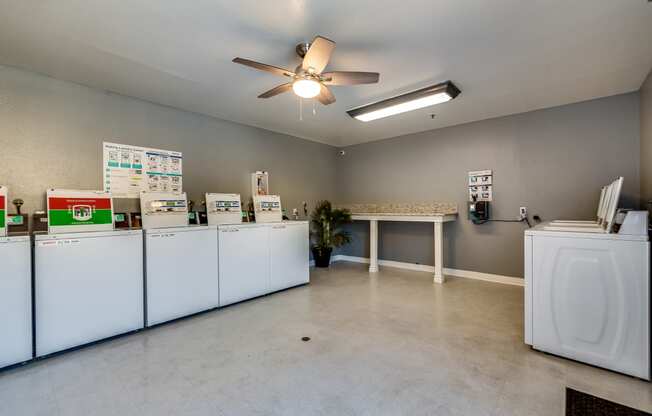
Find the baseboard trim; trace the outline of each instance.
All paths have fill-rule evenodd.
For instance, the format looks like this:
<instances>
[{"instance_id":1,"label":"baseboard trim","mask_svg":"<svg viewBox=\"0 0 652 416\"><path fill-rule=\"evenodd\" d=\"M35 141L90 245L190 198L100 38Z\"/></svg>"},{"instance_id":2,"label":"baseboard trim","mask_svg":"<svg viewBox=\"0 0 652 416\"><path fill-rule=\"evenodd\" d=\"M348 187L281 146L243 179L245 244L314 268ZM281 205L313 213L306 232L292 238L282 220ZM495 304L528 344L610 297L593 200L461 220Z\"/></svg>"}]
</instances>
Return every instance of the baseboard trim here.
<instances>
[{"instance_id":1,"label":"baseboard trim","mask_svg":"<svg viewBox=\"0 0 652 416\"><path fill-rule=\"evenodd\" d=\"M472 279L485 281L490 282L524 287L524 278L501 275L472 271L455 269L445 268L443 269L444 275L448 275L452 276Z\"/></svg>"},{"instance_id":2,"label":"baseboard trim","mask_svg":"<svg viewBox=\"0 0 652 416\"><path fill-rule=\"evenodd\" d=\"M479 280L496 283L519 286L524 287L524 279L517 277L508 276L472 271L447 268L443 268L444 275ZM411 263L379 259L378 264L382 266L390 267L408 270L434 273L434 266ZM331 260L331 263L342 261L369 264L369 258L344 255L334 255Z\"/></svg>"}]
</instances>

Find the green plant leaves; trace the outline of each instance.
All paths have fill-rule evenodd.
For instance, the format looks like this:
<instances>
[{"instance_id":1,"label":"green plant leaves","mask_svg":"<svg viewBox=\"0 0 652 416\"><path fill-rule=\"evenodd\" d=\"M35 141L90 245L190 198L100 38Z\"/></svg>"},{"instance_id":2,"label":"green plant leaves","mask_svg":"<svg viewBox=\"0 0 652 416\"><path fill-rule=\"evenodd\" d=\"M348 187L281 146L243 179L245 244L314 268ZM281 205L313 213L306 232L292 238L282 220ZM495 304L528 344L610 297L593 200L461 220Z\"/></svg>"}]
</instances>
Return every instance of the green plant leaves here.
<instances>
[{"instance_id":1,"label":"green plant leaves","mask_svg":"<svg viewBox=\"0 0 652 416\"><path fill-rule=\"evenodd\" d=\"M330 248L339 247L350 242L351 240L350 234L342 229L343 225L347 224L352 222L350 211L345 209L333 209L332 204L328 200L318 201L318 203L311 215L311 233L314 246L322 248Z\"/></svg>"}]
</instances>

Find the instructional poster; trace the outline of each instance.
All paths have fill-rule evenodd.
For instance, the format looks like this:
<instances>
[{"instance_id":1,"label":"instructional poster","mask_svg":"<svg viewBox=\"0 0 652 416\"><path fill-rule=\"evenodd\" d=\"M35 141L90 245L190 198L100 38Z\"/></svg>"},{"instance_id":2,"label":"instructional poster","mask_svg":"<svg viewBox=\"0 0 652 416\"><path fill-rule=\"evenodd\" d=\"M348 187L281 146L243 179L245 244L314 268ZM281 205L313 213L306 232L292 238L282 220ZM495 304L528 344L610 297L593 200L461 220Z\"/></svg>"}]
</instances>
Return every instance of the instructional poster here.
<instances>
[{"instance_id":1,"label":"instructional poster","mask_svg":"<svg viewBox=\"0 0 652 416\"><path fill-rule=\"evenodd\" d=\"M103 142L103 162L104 190L111 193L114 198L139 198L141 191L154 192L182 192L182 153L178 152L105 142Z\"/></svg>"},{"instance_id":2,"label":"instructional poster","mask_svg":"<svg viewBox=\"0 0 652 416\"><path fill-rule=\"evenodd\" d=\"M470 202L475 201L492 201L493 197L492 192L492 170L483 170L481 171L472 171L468 172L468 178L469 200Z\"/></svg>"}]
</instances>

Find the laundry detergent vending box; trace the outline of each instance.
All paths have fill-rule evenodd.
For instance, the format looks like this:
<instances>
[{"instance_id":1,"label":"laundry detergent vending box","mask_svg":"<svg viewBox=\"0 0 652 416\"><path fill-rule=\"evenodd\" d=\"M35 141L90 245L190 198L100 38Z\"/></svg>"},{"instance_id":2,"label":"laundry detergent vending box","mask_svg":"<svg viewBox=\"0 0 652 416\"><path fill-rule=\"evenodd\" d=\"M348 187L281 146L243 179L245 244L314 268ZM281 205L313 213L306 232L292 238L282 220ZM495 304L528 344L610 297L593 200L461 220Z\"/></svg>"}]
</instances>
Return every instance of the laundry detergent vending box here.
<instances>
[{"instance_id":1,"label":"laundry detergent vending box","mask_svg":"<svg viewBox=\"0 0 652 416\"><path fill-rule=\"evenodd\" d=\"M7 187L0 185L0 237L5 237L7 234L7 204L8 194Z\"/></svg>"},{"instance_id":2,"label":"laundry detergent vending box","mask_svg":"<svg viewBox=\"0 0 652 416\"><path fill-rule=\"evenodd\" d=\"M47 191L48 230L49 234L76 232L105 231L112 231L114 227L113 207L111 194L103 191L94 191L51 189Z\"/></svg>"}]
</instances>

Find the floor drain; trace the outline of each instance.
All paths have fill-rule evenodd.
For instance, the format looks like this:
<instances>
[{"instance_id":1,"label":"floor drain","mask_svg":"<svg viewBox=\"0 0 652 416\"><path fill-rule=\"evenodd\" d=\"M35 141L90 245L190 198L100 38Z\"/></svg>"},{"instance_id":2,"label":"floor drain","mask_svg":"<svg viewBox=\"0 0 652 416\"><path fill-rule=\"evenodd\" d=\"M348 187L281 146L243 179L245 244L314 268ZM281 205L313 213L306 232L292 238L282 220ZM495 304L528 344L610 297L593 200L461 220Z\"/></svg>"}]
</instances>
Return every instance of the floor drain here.
<instances>
[{"instance_id":1,"label":"floor drain","mask_svg":"<svg viewBox=\"0 0 652 416\"><path fill-rule=\"evenodd\" d=\"M302 337L301 340L305 342L307 342L311 340L311 338L309 337Z\"/></svg>"}]
</instances>

